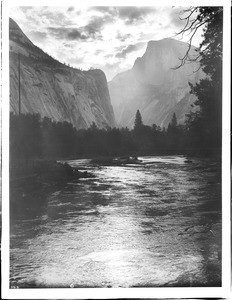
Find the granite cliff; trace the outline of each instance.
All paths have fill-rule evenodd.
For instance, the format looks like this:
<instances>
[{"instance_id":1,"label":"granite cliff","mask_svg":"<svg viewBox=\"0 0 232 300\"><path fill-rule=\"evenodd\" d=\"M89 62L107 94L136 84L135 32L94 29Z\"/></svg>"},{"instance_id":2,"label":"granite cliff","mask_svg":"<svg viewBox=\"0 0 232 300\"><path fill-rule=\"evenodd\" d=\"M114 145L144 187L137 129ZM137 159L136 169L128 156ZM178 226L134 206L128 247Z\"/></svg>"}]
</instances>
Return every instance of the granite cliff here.
<instances>
[{"instance_id":1,"label":"granite cliff","mask_svg":"<svg viewBox=\"0 0 232 300\"><path fill-rule=\"evenodd\" d=\"M32 43L26 36L14 21L10 19L9 37L10 41L10 110L17 114L19 111L19 62L20 59L20 79L21 113L38 113L43 117L47 116L55 121L66 121L72 123L77 129L84 128L88 128L94 121L99 128L103 128L108 126L115 127L115 120L105 75L101 70L96 69L84 71L67 66L54 59Z\"/></svg>"},{"instance_id":2,"label":"granite cliff","mask_svg":"<svg viewBox=\"0 0 232 300\"><path fill-rule=\"evenodd\" d=\"M141 112L144 124L149 125L156 124L162 127L167 127L175 111L179 123L183 123L186 117L185 115L192 109L191 105L194 101L195 97L189 93L190 89L188 82L195 83L204 76L199 67L198 63L194 62L186 64L179 69L175 69L180 63L180 58L184 56L188 48L188 44L174 39L167 38L162 40L149 42L145 53L141 58L137 58L132 69L117 75L109 82L109 89L116 120L119 126L124 126L133 127L135 115L138 108ZM195 47L191 47L190 54L192 57L196 56Z\"/></svg>"}]
</instances>

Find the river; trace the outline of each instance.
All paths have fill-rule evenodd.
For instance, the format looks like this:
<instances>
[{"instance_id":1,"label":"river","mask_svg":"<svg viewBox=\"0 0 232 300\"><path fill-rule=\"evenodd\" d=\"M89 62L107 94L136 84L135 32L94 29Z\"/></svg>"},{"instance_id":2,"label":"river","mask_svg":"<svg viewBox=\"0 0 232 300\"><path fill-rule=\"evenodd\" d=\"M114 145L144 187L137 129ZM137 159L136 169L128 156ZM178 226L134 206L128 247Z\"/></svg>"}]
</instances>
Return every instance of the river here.
<instances>
[{"instance_id":1,"label":"river","mask_svg":"<svg viewBox=\"0 0 232 300\"><path fill-rule=\"evenodd\" d=\"M33 287L144 287L171 286L221 286L221 195L220 162L205 158L192 158L188 160L183 156L155 156L153 157L140 157L142 163L137 165L109 166L92 165L88 159L68 161L70 165L92 172L96 177L70 182L44 195L32 192L30 204L22 204L21 208L11 213L10 238L10 284L12 288Z\"/></svg>"}]
</instances>

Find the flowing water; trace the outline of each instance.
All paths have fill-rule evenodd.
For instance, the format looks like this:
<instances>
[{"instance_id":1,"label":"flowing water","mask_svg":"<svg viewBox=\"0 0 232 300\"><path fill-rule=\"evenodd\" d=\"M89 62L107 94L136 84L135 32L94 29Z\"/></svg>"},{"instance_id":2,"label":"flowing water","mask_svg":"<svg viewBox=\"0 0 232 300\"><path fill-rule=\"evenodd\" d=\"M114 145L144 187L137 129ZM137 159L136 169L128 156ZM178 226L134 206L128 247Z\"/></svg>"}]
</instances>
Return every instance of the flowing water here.
<instances>
[{"instance_id":1,"label":"flowing water","mask_svg":"<svg viewBox=\"0 0 232 300\"><path fill-rule=\"evenodd\" d=\"M159 157L141 157L142 163L137 165L105 166L94 165L88 160L67 161L72 166L85 169L93 173L95 177L71 182L45 195L35 193L31 194L31 204L23 205L11 214L10 284L12 288L19 287L144 287L155 286L221 286L221 263L220 259L221 241L221 198L220 163L207 159L199 158L188 161L182 156L161 156Z\"/></svg>"}]
</instances>

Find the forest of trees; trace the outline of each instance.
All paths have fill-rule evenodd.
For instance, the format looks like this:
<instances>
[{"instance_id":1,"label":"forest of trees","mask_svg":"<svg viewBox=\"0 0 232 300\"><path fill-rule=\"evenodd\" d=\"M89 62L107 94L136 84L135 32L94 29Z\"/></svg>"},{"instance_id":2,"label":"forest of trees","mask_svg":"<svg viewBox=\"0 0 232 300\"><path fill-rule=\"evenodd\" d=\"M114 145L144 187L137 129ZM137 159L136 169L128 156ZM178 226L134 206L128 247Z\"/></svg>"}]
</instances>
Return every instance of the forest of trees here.
<instances>
[{"instance_id":1,"label":"forest of trees","mask_svg":"<svg viewBox=\"0 0 232 300\"><path fill-rule=\"evenodd\" d=\"M204 151L209 149L204 149L192 140L191 136L184 125L178 125L175 112L167 129L161 128L155 124L152 126L147 126L143 124L142 117L138 109L135 118L134 128L130 130L127 128L116 128L98 129L94 122L90 128L78 130L67 122L55 122L45 116L42 120L38 114L26 114L16 115L11 112L10 121L10 156L12 160L19 159L27 159L44 158L49 159L91 157L102 156L120 156L127 155L180 154L184 153Z\"/></svg>"}]
</instances>

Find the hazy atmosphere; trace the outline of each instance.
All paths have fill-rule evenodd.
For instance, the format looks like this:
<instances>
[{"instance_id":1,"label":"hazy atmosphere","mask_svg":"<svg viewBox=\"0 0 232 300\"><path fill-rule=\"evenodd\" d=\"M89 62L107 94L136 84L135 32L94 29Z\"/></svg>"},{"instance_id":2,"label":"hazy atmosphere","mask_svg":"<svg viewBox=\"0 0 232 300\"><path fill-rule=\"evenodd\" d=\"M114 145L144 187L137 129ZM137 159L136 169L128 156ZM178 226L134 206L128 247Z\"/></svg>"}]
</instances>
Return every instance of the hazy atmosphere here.
<instances>
[{"instance_id":1,"label":"hazy atmosphere","mask_svg":"<svg viewBox=\"0 0 232 300\"><path fill-rule=\"evenodd\" d=\"M16 21L27 36L33 43L60 61L82 69L99 68L105 72L108 81L112 79L117 73L124 71L132 67L136 58L143 55L148 41L172 37L183 28L185 21L180 19L184 7L131 7L127 6L115 7L111 7L99 6L80 9L72 6L68 7L44 7L23 6L11 8L10 16ZM191 43L198 47L201 40L201 30L199 29ZM180 36L174 38L187 42L190 37L185 35L182 40Z\"/></svg>"}]
</instances>

